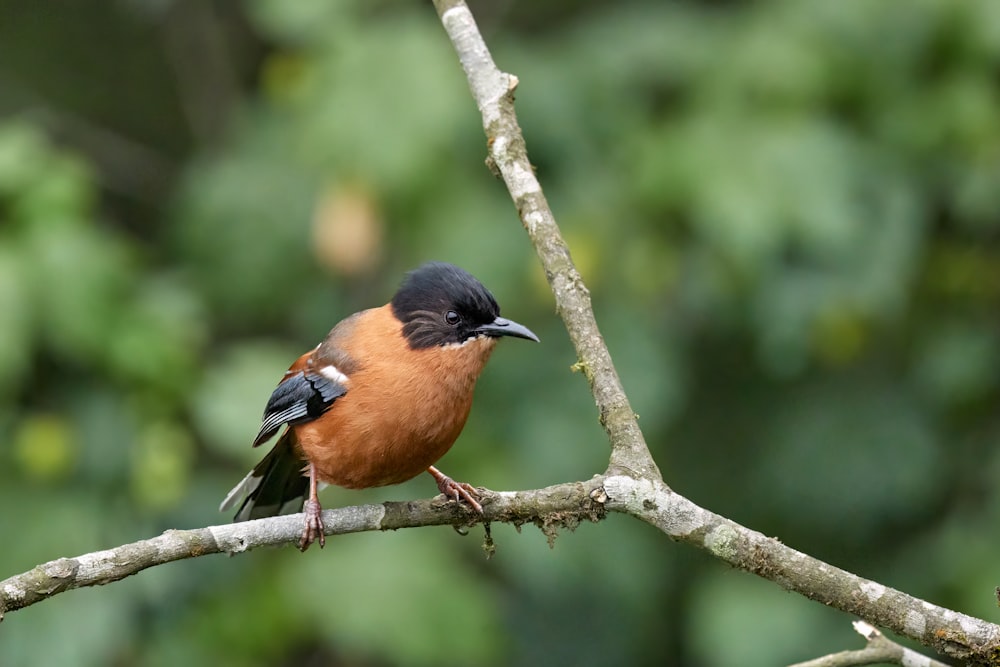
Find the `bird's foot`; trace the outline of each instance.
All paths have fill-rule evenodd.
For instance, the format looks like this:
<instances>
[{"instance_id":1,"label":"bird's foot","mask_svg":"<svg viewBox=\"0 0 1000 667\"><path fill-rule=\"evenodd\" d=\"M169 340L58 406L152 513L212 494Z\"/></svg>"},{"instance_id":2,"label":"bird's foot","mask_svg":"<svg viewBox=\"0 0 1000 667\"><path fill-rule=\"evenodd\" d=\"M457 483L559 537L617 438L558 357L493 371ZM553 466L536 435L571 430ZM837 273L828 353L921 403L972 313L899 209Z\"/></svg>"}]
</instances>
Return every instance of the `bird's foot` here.
<instances>
[{"instance_id":1,"label":"bird's foot","mask_svg":"<svg viewBox=\"0 0 1000 667\"><path fill-rule=\"evenodd\" d=\"M432 466L427 470L434 478L437 483L439 491L448 498L453 499L457 502L461 502L463 500L479 514L483 514L483 510L482 506L479 502L479 494L476 488L466 483L457 482Z\"/></svg>"},{"instance_id":2,"label":"bird's foot","mask_svg":"<svg viewBox=\"0 0 1000 667\"><path fill-rule=\"evenodd\" d=\"M325 538L321 512L322 509L317 499L307 499L303 506L303 511L305 515L305 524L298 547L304 553L314 541L318 540L321 549L325 546Z\"/></svg>"}]
</instances>

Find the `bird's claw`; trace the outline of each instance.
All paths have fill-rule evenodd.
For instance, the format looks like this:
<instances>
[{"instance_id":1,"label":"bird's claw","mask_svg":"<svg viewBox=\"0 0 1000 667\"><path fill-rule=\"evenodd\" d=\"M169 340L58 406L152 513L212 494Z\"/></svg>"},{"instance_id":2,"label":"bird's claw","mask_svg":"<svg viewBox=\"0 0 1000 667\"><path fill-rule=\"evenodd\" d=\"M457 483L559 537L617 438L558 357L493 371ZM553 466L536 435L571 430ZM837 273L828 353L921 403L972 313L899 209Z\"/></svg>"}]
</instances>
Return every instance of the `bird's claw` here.
<instances>
[{"instance_id":1,"label":"bird's claw","mask_svg":"<svg viewBox=\"0 0 1000 667\"><path fill-rule=\"evenodd\" d=\"M480 496L477 490L469 484L455 481L449 477L443 475L437 480L439 491L447 497L460 503L463 500L479 514L483 514L483 509L478 500Z\"/></svg>"},{"instance_id":2,"label":"bird's claw","mask_svg":"<svg viewBox=\"0 0 1000 667\"><path fill-rule=\"evenodd\" d=\"M321 506L317 500L309 499L304 503L303 510L305 517L305 524L298 547L304 553L314 541L318 540L321 549L325 546L325 537L321 512Z\"/></svg>"}]
</instances>

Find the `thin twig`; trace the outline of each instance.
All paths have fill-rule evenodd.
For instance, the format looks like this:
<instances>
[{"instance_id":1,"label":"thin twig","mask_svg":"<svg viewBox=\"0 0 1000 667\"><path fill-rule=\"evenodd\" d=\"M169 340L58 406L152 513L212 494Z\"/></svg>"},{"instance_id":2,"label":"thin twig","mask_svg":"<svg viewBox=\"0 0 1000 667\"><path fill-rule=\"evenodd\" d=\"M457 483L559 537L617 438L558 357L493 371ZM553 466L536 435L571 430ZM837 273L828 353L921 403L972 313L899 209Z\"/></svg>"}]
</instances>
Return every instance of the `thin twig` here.
<instances>
[{"instance_id":1,"label":"thin twig","mask_svg":"<svg viewBox=\"0 0 1000 667\"><path fill-rule=\"evenodd\" d=\"M918 653L891 640L878 630L864 621L854 621L853 628L867 640L867 646L863 649L839 652L789 666L790 667L853 667L880 664L897 664L903 667L948 667L946 664Z\"/></svg>"}]
</instances>

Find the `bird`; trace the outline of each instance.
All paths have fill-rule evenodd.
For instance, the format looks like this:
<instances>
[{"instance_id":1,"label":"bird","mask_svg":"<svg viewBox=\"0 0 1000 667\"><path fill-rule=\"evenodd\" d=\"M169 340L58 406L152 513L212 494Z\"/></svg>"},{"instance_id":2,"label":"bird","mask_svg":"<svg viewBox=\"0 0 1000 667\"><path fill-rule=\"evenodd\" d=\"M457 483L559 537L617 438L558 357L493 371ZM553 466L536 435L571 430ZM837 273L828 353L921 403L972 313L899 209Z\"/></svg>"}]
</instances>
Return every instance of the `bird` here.
<instances>
[{"instance_id":1,"label":"bird","mask_svg":"<svg viewBox=\"0 0 1000 667\"><path fill-rule=\"evenodd\" d=\"M540 341L529 328L501 316L496 299L472 274L450 263L429 262L407 273L389 303L358 312L337 323L319 345L301 356L290 366L268 400L252 447L260 446L285 429L270 451L222 501L220 512L238 505L235 522L302 510L306 518L298 547L304 552L317 538L322 549L325 543L318 492L320 485L330 484L355 490L405 482L426 471L434 478L440 493L483 514L478 492L471 484L456 482L433 466L457 440L470 413L476 381L500 338L509 337Z\"/></svg>"}]
</instances>

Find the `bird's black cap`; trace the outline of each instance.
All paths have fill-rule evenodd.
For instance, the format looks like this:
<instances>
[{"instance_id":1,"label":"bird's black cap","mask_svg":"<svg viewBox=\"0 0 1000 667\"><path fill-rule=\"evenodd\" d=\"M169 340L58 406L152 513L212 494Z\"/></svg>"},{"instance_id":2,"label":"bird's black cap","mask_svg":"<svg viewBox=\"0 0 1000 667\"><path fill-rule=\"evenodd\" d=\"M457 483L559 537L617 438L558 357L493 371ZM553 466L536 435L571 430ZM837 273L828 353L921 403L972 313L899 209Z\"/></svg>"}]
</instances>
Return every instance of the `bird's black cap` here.
<instances>
[{"instance_id":1,"label":"bird's black cap","mask_svg":"<svg viewBox=\"0 0 1000 667\"><path fill-rule=\"evenodd\" d=\"M423 265L408 274L391 301L392 314L403 323L403 333L412 349L417 349L461 343L475 336L512 336L538 340L530 330L514 322L499 317L500 308L492 294L470 273L454 265L440 262L432 262Z\"/></svg>"}]
</instances>

